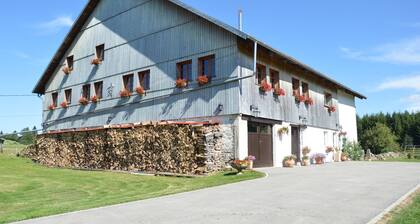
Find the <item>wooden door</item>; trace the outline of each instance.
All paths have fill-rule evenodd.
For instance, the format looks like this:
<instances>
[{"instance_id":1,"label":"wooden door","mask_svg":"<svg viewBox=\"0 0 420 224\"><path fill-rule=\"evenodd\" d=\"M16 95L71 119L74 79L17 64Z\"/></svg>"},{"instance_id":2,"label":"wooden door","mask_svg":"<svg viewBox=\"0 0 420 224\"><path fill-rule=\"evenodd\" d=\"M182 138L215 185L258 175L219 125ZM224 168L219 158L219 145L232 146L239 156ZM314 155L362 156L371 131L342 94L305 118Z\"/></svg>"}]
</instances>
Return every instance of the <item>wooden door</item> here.
<instances>
[{"instance_id":1,"label":"wooden door","mask_svg":"<svg viewBox=\"0 0 420 224\"><path fill-rule=\"evenodd\" d=\"M272 137L272 129L271 125L258 123L254 122L248 122L248 155L253 155L257 158L254 162L254 167L266 167L273 166L273 160Z\"/></svg>"},{"instance_id":2,"label":"wooden door","mask_svg":"<svg viewBox=\"0 0 420 224\"><path fill-rule=\"evenodd\" d=\"M292 154L296 156L297 157L297 161L299 161L301 160L300 143L300 131L299 127L296 126L292 126L291 133L292 140L291 144L292 148Z\"/></svg>"}]
</instances>

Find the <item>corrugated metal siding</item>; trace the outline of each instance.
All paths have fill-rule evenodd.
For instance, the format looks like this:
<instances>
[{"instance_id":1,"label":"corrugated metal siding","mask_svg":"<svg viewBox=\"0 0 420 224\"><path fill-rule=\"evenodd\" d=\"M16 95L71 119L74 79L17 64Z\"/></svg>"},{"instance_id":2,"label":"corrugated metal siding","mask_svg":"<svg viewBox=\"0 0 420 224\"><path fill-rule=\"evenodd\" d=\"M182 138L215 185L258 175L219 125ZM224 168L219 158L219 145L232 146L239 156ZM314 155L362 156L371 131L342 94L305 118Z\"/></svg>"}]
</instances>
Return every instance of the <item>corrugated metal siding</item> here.
<instances>
[{"instance_id":1,"label":"corrugated metal siding","mask_svg":"<svg viewBox=\"0 0 420 224\"><path fill-rule=\"evenodd\" d=\"M272 92L264 94L260 92L259 87L256 83L255 77L242 80L240 83L241 105L241 113L243 114L284 121L296 124L301 124L300 116L307 119L307 125L331 129L337 129L339 108L335 113L328 113L324 105L324 91L331 93L333 97L333 104L337 106L337 94L336 90L326 88L312 81L306 79L303 74L293 73L282 68L278 65L272 64L268 64L267 62L258 60L258 63L266 65L268 75L270 67L280 72L280 85L286 92L286 96L274 96ZM292 76L300 80L309 84L310 94L314 101L314 105L308 107L303 103L296 104L292 92ZM240 52L241 72L242 77L253 74L253 57L245 52ZM252 105L256 106L260 113L251 112L250 107Z\"/></svg>"},{"instance_id":2,"label":"corrugated metal siding","mask_svg":"<svg viewBox=\"0 0 420 224\"><path fill-rule=\"evenodd\" d=\"M212 116L218 104L224 104L224 109L220 115L227 114L237 114L239 110L237 81L227 83L210 88L201 89L187 94L176 94L179 90L174 88L176 76L176 63L188 59L193 59L193 80L197 75L197 61L199 57L215 54L216 58L216 72L217 78L212 81L222 83L229 79L237 76L238 52L236 45L236 37L230 33L164 0L143 1L139 0L116 1L112 0L102 0L98 6L87 24L66 55L74 55L74 69L71 74L67 76L58 68L53 78L49 81L43 106L44 110L44 122L57 121L58 125L49 127L49 129L104 125L110 116L115 116L111 123L123 123L150 120L174 119L201 116ZM137 96L133 97L127 101L119 98L118 94L122 86L122 75L141 71L151 69L151 91L145 96L141 98ZM104 101L98 104L85 107L78 105L78 100L81 94L82 85L100 80L104 82ZM74 105L67 109L58 109L54 111L46 110L51 101L51 92L59 91L59 103L64 100L64 91L67 87L73 89L72 100ZM90 62L94 56L95 46L105 43L105 61L99 66L92 66ZM197 88L196 82L188 88ZM107 95L109 88L113 90L111 95ZM101 111L101 112L86 114L90 111ZM75 116L83 113L83 118ZM64 58L61 65L65 64ZM137 75L134 82L137 83Z\"/></svg>"}]
</instances>

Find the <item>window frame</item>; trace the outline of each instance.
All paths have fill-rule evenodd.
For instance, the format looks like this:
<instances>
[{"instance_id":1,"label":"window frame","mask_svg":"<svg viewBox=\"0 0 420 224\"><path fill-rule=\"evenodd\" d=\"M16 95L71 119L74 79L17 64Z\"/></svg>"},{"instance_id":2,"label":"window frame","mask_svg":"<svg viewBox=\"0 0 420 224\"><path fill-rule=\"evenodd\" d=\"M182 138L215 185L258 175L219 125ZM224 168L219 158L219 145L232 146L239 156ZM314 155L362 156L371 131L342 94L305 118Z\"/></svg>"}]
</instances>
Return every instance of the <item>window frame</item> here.
<instances>
[{"instance_id":1,"label":"window frame","mask_svg":"<svg viewBox=\"0 0 420 224\"><path fill-rule=\"evenodd\" d=\"M97 81L99 82L95 82L94 85L95 97L96 95L97 99L102 99L103 97L103 81ZM100 91L98 90L99 88L100 86ZM98 94L99 93L101 94Z\"/></svg>"},{"instance_id":2,"label":"window frame","mask_svg":"<svg viewBox=\"0 0 420 224\"><path fill-rule=\"evenodd\" d=\"M74 68L74 55L69 55L71 56L66 57L66 65L69 69L71 72Z\"/></svg>"},{"instance_id":3,"label":"window frame","mask_svg":"<svg viewBox=\"0 0 420 224\"><path fill-rule=\"evenodd\" d=\"M215 54L211 54L213 55L210 55L198 58L198 75L200 76L204 75L210 79L214 78L216 77L216 73L215 68L216 70L215 63ZM207 61L209 61L208 66L209 64L209 74L205 74L205 64L203 64Z\"/></svg>"},{"instance_id":4,"label":"window frame","mask_svg":"<svg viewBox=\"0 0 420 224\"><path fill-rule=\"evenodd\" d=\"M52 105L55 107L59 106L58 105L58 92L53 92L52 94L51 92L51 97Z\"/></svg>"},{"instance_id":5,"label":"window frame","mask_svg":"<svg viewBox=\"0 0 420 224\"><path fill-rule=\"evenodd\" d=\"M302 82L298 79L293 77L292 80L292 86L293 96L295 96L296 97L301 95L300 86L300 82Z\"/></svg>"},{"instance_id":6,"label":"window frame","mask_svg":"<svg viewBox=\"0 0 420 224\"><path fill-rule=\"evenodd\" d=\"M278 70L272 69L270 68L269 70L270 82L274 90L276 88L281 88L280 81L280 72Z\"/></svg>"},{"instance_id":7,"label":"window frame","mask_svg":"<svg viewBox=\"0 0 420 224\"><path fill-rule=\"evenodd\" d=\"M302 95L306 97L309 97L309 84L307 82L303 82L302 80L301 85L302 91Z\"/></svg>"},{"instance_id":8,"label":"window frame","mask_svg":"<svg viewBox=\"0 0 420 224\"><path fill-rule=\"evenodd\" d=\"M176 65L177 71L177 80L179 79L183 79L187 81L187 82L192 80L192 59L180 62L179 61ZM183 66L186 65L190 65L187 68L187 77L182 77L184 76L183 71L184 67Z\"/></svg>"},{"instance_id":9,"label":"window frame","mask_svg":"<svg viewBox=\"0 0 420 224\"><path fill-rule=\"evenodd\" d=\"M97 45L95 48L95 52L96 58L100 60L101 62L104 61L105 57L105 44L99 44L101 45Z\"/></svg>"},{"instance_id":10,"label":"window frame","mask_svg":"<svg viewBox=\"0 0 420 224\"><path fill-rule=\"evenodd\" d=\"M333 104L333 99L332 94L328 92L324 92L324 106L327 107L331 107Z\"/></svg>"},{"instance_id":11,"label":"window frame","mask_svg":"<svg viewBox=\"0 0 420 224\"><path fill-rule=\"evenodd\" d=\"M91 84L86 84L82 86L82 94L81 94L83 98L85 98L89 100L91 96Z\"/></svg>"},{"instance_id":12,"label":"window frame","mask_svg":"<svg viewBox=\"0 0 420 224\"><path fill-rule=\"evenodd\" d=\"M123 75L122 80L123 88L124 90L128 90L129 92L133 92L134 90L134 73L130 73L130 74ZM128 86L129 85L131 86ZM128 87L130 88L127 88Z\"/></svg>"},{"instance_id":13,"label":"window frame","mask_svg":"<svg viewBox=\"0 0 420 224\"><path fill-rule=\"evenodd\" d=\"M68 105L71 105L72 103L72 89L67 89L64 91L64 95L65 103L66 101Z\"/></svg>"},{"instance_id":14,"label":"window frame","mask_svg":"<svg viewBox=\"0 0 420 224\"><path fill-rule=\"evenodd\" d=\"M257 63L256 74L257 83L259 86L262 82L263 81L267 79L267 66L266 66L262 64ZM262 74L259 72L261 69L262 73ZM260 80L260 73L262 77L261 78Z\"/></svg>"},{"instance_id":15,"label":"window frame","mask_svg":"<svg viewBox=\"0 0 420 224\"><path fill-rule=\"evenodd\" d=\"M150 69L146 70L145 70L138 72L138 85L144 89L145 90L150 90ZM148 80L147 81L147 82L144 81Z\"/></svg>"}]
</instances>

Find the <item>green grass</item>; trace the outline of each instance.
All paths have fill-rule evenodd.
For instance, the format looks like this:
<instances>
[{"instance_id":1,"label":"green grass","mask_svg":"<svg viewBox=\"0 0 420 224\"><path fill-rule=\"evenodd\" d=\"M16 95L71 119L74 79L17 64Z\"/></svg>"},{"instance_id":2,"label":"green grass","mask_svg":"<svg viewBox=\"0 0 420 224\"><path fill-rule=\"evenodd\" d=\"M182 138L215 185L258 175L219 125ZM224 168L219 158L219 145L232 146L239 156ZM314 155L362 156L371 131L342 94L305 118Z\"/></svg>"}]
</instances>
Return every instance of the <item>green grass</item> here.
<instances>
[{"instance_id":1,"label":"green grass","mask_svg":"<svg viewBox=\"0 0 420 224\"><path fill-rule=\"evenodd\" d=\"M208 177L188 178L144 176L109 172L81 171L65 169L47 168L33 163L29 160L8 155L0 155L0 223L15 221L73 211L108 205L155 197L209 187L258 178L264 176L264 174L252 171L248 171L241 175L230 175L226 173L219 173Z\"/></svg>"},{"instance_id":2,"label":"green grass","mask_svg":"<svg viewBox=\"0 0 420 224\"><path fill-rule=\"evenodd\" d=\"M14 141L6 140L4 145L3 146L3 154L11 155L15 155L27 146Z\"/></svg>"},{"instance_id":3,"label":"green grass","mask_svg":"<svg viewBox=\"0 0 420 224\"><path fill-rule=\"evenodd\" d=\"M419 224L420 222L420 194L418 193L414 198L412 202L408 206L403 208L392 215L392 219L390 220L389 224Z\"/></svg>"}]
</instances>

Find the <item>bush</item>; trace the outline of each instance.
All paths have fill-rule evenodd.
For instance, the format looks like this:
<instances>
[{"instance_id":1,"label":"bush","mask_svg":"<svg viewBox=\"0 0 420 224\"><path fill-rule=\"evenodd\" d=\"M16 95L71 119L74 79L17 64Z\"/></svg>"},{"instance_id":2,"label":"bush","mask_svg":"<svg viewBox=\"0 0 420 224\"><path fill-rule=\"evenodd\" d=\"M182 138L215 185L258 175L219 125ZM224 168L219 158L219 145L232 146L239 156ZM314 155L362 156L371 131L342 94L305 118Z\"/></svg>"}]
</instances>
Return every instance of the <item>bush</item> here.
<instances>
[{"instance_id":1,"label":"bush","mask_svg":"<svg viewBox=\"0 0 420 224\"><path fill-rule=\"evenodd\" d=\"M360 145L356 142L349 142L345 139L344 138L343 149L343 153L344 153L352 160L356 160L354 161L360 160L362 159L364 155L364 151Z\"/></svg>"},{"instance_id":2,"label":"bush","mask_svg":"<svg viewBox=\"0 0 420 224\"><path fill-rule=\"evenodd\" d=\"M369 129L362 134L361 143L364 149L370 149L373 154L379 154L391 151L395 151L399 150L399 146L396 141L397 138L387 126L381 123L376 123L375 126Z\"/></svg>"}]
</instances>

